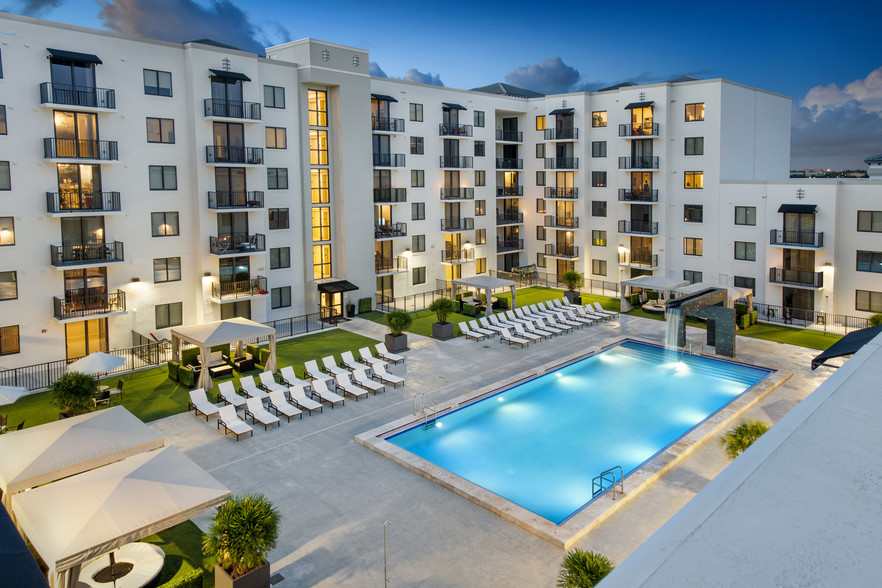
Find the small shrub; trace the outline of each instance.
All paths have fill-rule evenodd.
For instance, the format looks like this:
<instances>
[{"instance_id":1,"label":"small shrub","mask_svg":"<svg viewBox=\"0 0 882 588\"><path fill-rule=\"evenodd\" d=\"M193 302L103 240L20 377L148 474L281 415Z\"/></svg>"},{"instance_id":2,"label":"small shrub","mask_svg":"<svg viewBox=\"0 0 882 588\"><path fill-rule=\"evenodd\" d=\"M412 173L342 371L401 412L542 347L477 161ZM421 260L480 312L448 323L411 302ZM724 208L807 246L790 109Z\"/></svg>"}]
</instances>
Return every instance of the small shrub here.
<instances>
[{"instance_id":1,"label":"small shrub","mask_svg":"<svg viewBox=\"0 0 882 588\"><path fill-rule=\"evenodd\" d=\"M181 366L195 365L200 354L200 350L197 346L192 348L182 350L181 355Z\"/></svg>"},{"instance_id":2,"label":"small shrub","mask_svg":"<svg viewBox=\"0 0 882 588\"><path fill-rule=\"evenodd\" d=\"M632 306L639 306L639 294L632 294L627 297L627 298L629 302Z\"/></svg>"},{"instance_id":3,"label":"small shrub","mask_svg":"<svg viewBox=\"0 0 882 588\"><path fill-rule=\"evenodd\" d=\"M258 363L264 366L267 364L270 354L269 348L259 348L259 359Z\"/></svg>"},{"instance_id":4,"label":"small shrub","mask_svg":"<svg viewBox=\"0 0 882 588\"><path fill-rule=\"evenodd\" d=\"M878 326L882 325L882 313L877 313L870 317L869 322L868 320L869 326Z\"/></svg>"},{"instance_id":5,"label":"small shrub","mask_svg":"<svg viewBox=\"0 0 882 588\"><path fill-rule=\"evenodd\" d=\"M653 301L655 301L659 299L659 293L656 291L647 291L647 296L648 300Z\"/></svg>"},{"instance_id":6,"label":"small shrub","mask_svg":"<svg viewBox=\"0 0 882 588\"><path fill-rule=\"evenodd\" d=\"M391 311L385 315L384 319L386 324L389 328L392 335L397 336L403 334L406 329L412 324L413 320L410 314L402 311Z\"/></svg>"},{"instance_id":7,"label":"small shrub","mask_svg":"<svg viewBox=\"0 0 882 588\"><path fill-rule=\"evenodd\" d=\"M462 307L462 313L467 316L472 316L472 317L476 316L476 309L475 305L465 303Z\"/></svg>"},{"instance_id":8,"label":"small shrub","mask_svg":"<svg viewBox=\"0 0 882 588\"><path fill-rule=\"evenodd\" d=\"M750 318L750 324L753 325L757 324L758 318L758 311L754 310L749 314Z\"/></svg>"},{"instance_id":9,"label":"small shrub","mask_svg":"<svg viewBox=\"0 0 882 588\"><path fill-rule=\"evenodd\" d=\"M614 569L614 565L605 555L591 551L583 551L579 549L574 549L566 554L562 563L557 586L563 588L592 588Z\"/></svg>"},{"instance_id":10,"label":"small shrub","mask_svg":"<svg viewBox=\"0 0 882 588\"><path fill-rule=\"evenodd\" d=\"M745 314L740 317L739 327L740 325L741 329L748 329L751 323L750 322L750 318L751 318L749 314Z\"/></svg>"},{"instance_id":11,"label":"small shrub","mask_svg":"<svg viewBox=\"0 0 882 588\"><path fill-rule=\"evenodd\" d=\"M497 301L497 307L501 309L507 310L510 309L509 299L505 298L498 298Z\"/></svg>"},{"instance_id":12,"label":"small shrub","mask_svg":"<svg viewBox=\"0 0 882 588\"><path fill-rule=\"evenodd\" d=\"M246 353L251 355L253 358L258 359L259 347L255 344L246 344Z\"/></svg>"},{"instance_id":13,"label":"small shrub","mask_svg":"<svg viewBox=\"0 0 882 588\"><path fill-rule=\"evenodd\" d=\"M724 447L729 458L733 460L737 457L750 446L770 428L765 422L754 420L741 421L736 427L726 432L724 436L719 439L720 445Z\"/></svg>"},{"instance_id":14,"label":"small shrub","mask_svg":"<svg viewBox=\"0 0 882 588\"><path fill-rule=\"evenodd\" d=\"M454 311L454 301L448 298L443 297L437 299L429 306L428 310L436 314L437 321L436 322L440 324L446 324L448 315Z\"/></svg>"},{"instance_id":15,"label":"small shrub","mask_svg":"<svg viewBox=\"0 0 882 588\"><path fill-rule=\"evenodd\" d=\"M168 361L168 378L175 382L179 382L179 375L180 363L175 361Z\"/></svg>"},{"instance_id":16,"label":"small shrub","mask_svg":"<svg viewBox=\"0 0 882 588\"><path fill-rule=\"evenodd\" d=\"M566 272L560 276L559 281L565 285L569 291L574 291L582 286L584 282L584 278L577 272L571 270Z\"/></svg>"},{"instance_id":17,"label":"small shrub","mask_svg":"<svg viewBox=\"0 0 882 588\"><path fill-rule=\"evenodd\" d=\"M196 371L192 369L188 366L182 366L179 370L179 378L178 380L180 384L189 388L193 388L196 382Z\"/></svg>"},{"instance_id":18,"label":"small shrub","mask_svg":"<svg viewBox=\"0 0 882 588\"><path fill-rule=\"evenodd\" d=\"M740 315L748 313L749 309L747 304L745 303L735 303L734 307L736 314L740 316Z\"/></svg>"},{"instance_id":19,"label":"small shrub","mask_svg":"<svg viewBox=\"0 0 882 588\"><path fill-rule=\"evenodd\" d=\"M66 416L73 416L90 412L92 405L92 400L98 389L98 384L92 376L77 372L72 372L64 374L49 386L50 400L53 405L62 410Z\"/></svg>"},{"instance_id":20,"label":"small shrub","mask_svg":"<svg viewBox=\"0 0 882 588\"><path fill-rule=\"evenodd\" d=\"M203 577L204 573L202 568L195 568L186 574L164 584L163 583L163 588L202 588L203 584Z\"/></svg>"},{"instance_id":21,"label":"small shrub","mask_svg":"<svg viewBox=\"0 0 882 588\"><path fill-rule=\"evenodd\" d=\"M372 300L369 296L364 298L360 298L358 302L358 310L359 314L369 312L372 310Z\"/></svg>"}]
</instances>

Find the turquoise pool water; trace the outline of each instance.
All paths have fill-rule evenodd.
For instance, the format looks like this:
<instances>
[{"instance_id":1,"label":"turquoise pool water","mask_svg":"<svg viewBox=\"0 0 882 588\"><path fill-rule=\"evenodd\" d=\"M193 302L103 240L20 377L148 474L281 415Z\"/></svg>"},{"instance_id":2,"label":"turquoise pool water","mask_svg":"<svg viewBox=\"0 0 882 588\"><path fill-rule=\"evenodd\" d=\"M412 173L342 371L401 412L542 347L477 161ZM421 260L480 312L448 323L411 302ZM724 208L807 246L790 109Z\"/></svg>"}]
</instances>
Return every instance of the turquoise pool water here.
<instances>
[{"instance_id":1,"label":"turquoise pool water","mask_svg":"<svg viewBox=\"0 0 882 588\"><path fill-rule=\"evenodd\" d=\"M768 375L771 371L702 357L669 355L660 347L627 341L607 350L488 397L438 418L436 427L427 429L420 425L386 439L391 442L553 522L559 524L592 500L592 478L614 466L622 466L626 476Z\"/></svg>"}]
</instances>

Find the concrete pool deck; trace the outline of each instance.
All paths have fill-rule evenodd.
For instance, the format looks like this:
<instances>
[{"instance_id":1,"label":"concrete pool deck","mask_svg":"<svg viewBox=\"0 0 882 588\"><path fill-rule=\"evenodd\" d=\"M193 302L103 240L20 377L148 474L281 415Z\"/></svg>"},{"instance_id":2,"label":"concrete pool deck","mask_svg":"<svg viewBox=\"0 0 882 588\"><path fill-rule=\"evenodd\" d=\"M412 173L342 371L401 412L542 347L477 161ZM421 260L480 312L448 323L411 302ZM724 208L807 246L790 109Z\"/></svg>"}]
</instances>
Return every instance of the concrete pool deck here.
<instances>
[{"instance_id":1,"label":"concrete pool deck","mask_svg":"<svg viewBox=\"0 0 882 588\"><path fill-rule=\"evenodd\" d=\"M237 442L221 435L214 424L185 413L150 423L154 429L238 494L261 492L269 497L282 513L281 534L270 558L273 570L285 578L278 586L383 586L383 523L387 520L388 571L391 585L472 586L547 586L555 583L563 550L355 442L356 436L411 414L413 393L430 391L437 405L561 358L628 337L659 343L664 339L665 322L625 316L620 320L589 327L520 350L493 341L477 343L460 338L444 343L410 334L406 363L391 369L406 378L407 385L358 402L347 400L346 405L265 431L257 428L254 437ZM730 462L714 441L699 445L673 468L580 539L574 546L602 552L620 563ZM736 359L794 374L743 415L775 423L833 371L826 367L811 373L808 364L817 351L739 336ZM380 339L386 329L381 325L357 319L342 328ZM209 517L204 515L194 520L205 529ZM703 332L689 327L690 340Z\"/></svg>"}]
</instances>

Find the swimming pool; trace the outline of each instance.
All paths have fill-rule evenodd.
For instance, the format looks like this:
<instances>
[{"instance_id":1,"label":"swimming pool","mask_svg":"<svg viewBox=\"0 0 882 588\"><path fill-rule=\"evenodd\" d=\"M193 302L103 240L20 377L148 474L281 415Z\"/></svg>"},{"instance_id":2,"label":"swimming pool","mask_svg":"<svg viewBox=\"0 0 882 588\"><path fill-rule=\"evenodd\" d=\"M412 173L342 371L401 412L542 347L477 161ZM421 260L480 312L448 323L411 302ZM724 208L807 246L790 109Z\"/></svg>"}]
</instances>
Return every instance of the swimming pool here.
<instances>
[{"instance_id":1,"label":"swimming pool","mask_svg":"<svg viewBox=\"0 0 882 588\"><path fill-rule=\"evenodd\" d=\"M767 376L771 370L702 357L669 355L662 347L627 341L606 350L438 417L436 427L427 429L419 425L385 439L390 442L488 490L558 525L592 501L592 478L614 466L622 466L625 477Z\"/></svg>"}]
</instances>

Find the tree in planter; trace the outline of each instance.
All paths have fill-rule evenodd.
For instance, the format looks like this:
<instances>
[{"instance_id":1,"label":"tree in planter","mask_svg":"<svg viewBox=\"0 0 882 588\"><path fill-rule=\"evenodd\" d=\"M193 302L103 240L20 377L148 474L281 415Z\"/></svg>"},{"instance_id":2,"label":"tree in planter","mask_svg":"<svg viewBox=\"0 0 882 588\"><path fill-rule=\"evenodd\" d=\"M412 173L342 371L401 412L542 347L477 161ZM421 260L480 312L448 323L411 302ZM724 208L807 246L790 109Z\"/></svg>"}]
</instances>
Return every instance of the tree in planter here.
<instances>
[{"instance_id":1,"label":"tree in planter","mask_svg":"<svg viewBox=\"0 0 882 588\"><path fill-rule=\"evenodd\" d=\"M724 436L720 438L720 445L724 447L729 458L733 460L737 457L751 445L769 429L769 426L764 422L756 420L747 420L741 422L735 427L726 432Z\"/></svg>"},{"instance_id":2,"label":"tree in planter","mask_svg":"<svg viewBox=\"0 0 882 588\"><path fill-rule=\"evenodd\" d=\"M877 313L870 317L869 322L869 326L878 326L882 325L882 313Z\"/></svg>"},{"instance_id":3,"label":"tree in planter","mask_svg":"<svg viewBox=\"0 0 882 588\"><path fill-rule=\"evenodd\" d=\"M52 404L62 410L65 416L69 417L90 412L93 404L92 400L98 389L98 383L90 376L76 371L64 374L49 387L50 397Z\"/></svg>"},{"instance_id":4,"label":"tree in planter","mask_svg":"<svg viewBox=\"0 0 882 588\"><path fill-rule=\"evenodd\" d=\"M563 588L591 588L601 581L604 577L612 571L614 567L611 561L604 555L590 551L583 551L579 549L574 549L566 554L562 563L557 586Z\"/></svg>"},{"instance_id":5,"label":"tree in planter","mask_svg":"<svg viewBox=\"0 0 882 588\"><path fill-rule=\"evenodd\" d=\"M277 510L263 494L251 494L242 497L234 496L218 507L212 519L210 528L203 538L203 554L216 559L217 563L231 578L235 579L263 566L266 562L266 554L275 547L279 532L280 516Z\"/></svg>"},{"instance_id":6,"label":"tree in planter","mask_svg":"<svg viewBox=\"0 0 882 588\"><path fill-rule=\"evenodd\" d=\"M568 290L566 294L567 298L571 302L575 302L577 297L576 290L582 286L584 282L583 277L578 273L572 270L564 273L559 279L563 284L565 284Z\"/></svg>"},{"instance_id":7,"label":"tree in planter","mask_svg":"<svg viewBox=\"0 0 882 588\"><path fill-rule=\"evenodd\" d=\"M453 325L447 321L448 314L454 311L455 307L455 302L448 298L442 297L433 301L428 310L436 314L437 321L432 325L433 337L439 339L449 339L453 337Z\"/></svg>"},{"instance_id":8,"label":"tree in planter","mask_svg":"<svg viewBox=\"0 0 882 588\"><path fill-rule=\"evenodd\" d=\"M408 313L401 311L391 311L386 314L384 318L386 324L391 332L385 336L385 342L387 349L391 352L403 351L407 349L407 340L405 330L413 323L413 318Z\"/></svg>"}]
</instances>

